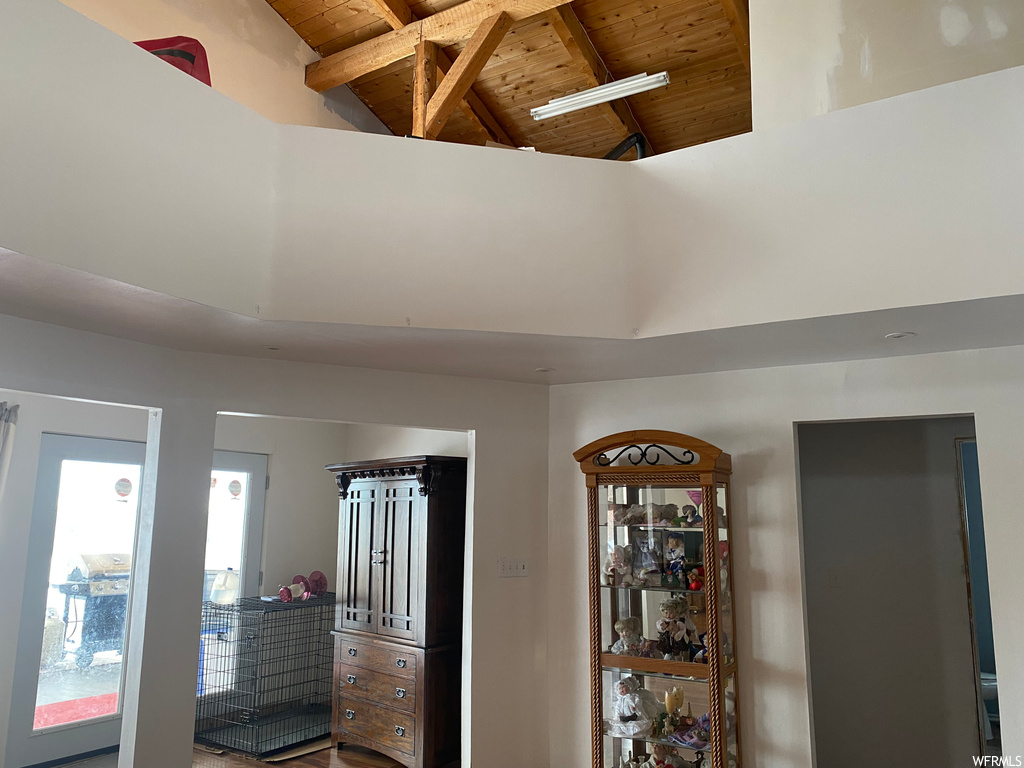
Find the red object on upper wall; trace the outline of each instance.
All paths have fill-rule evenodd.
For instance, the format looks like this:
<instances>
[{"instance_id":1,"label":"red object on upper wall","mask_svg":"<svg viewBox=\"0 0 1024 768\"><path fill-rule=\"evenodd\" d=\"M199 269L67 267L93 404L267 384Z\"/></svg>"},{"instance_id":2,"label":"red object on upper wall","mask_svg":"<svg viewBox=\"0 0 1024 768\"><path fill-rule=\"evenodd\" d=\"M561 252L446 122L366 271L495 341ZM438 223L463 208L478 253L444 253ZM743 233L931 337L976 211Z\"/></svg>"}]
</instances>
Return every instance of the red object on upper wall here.
<instances>
[{"instance_id":1,"label":"red object on upper wall","mask_svg":"<svg viewBox=\"0 0 1024 768\"><path fill-rule=\"evenodd\" d=\"M181 36L153 40L139 41L135 44L159 57L165 61L207 85L211 85L209 66L205 49L197 39Z\"/></svg>"}]
</instances>

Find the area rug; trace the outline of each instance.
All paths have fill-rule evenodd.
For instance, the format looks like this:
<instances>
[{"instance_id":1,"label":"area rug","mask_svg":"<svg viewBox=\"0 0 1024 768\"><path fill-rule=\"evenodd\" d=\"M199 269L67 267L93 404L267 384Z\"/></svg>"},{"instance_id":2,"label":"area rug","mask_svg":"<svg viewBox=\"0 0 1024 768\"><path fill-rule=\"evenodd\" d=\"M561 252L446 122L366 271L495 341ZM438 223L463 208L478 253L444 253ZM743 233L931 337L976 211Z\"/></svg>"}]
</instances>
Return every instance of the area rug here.
<instances>
[{"instance_id":1,"label":"area rug","mask_svg":"<svg viewBox=\"0 0 1024 768\"><path fill-rule=\"evenodd\" d=\"M38 729L71 723L114 714L118 711L118 695L117 692L79 699L36 706L34 718L34 729Z\"/></svg>"}]
</instances>

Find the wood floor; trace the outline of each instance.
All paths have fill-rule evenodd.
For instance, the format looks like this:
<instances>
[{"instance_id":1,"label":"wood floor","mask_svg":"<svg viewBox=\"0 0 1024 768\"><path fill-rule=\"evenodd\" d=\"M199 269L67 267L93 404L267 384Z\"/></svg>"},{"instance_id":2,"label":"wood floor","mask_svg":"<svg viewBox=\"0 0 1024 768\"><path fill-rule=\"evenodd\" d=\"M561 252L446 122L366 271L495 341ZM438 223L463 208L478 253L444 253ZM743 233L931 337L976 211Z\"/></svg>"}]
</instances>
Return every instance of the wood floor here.
<instances>
[{"instance_id":1,"label":"wood floor","mask_svg":"<svg viewBox=\"0 0 1024 768\"><path fill-rule=\"evenodd\" d=\"M311 754L275 763L266 763L252 760L229 754L214 754L194 751L193 768L272 768L277 765L283 768L399 768L400 764L391 759L366 749L349 745L340 750L327 749Z\"/></svg>"}]
</instances>

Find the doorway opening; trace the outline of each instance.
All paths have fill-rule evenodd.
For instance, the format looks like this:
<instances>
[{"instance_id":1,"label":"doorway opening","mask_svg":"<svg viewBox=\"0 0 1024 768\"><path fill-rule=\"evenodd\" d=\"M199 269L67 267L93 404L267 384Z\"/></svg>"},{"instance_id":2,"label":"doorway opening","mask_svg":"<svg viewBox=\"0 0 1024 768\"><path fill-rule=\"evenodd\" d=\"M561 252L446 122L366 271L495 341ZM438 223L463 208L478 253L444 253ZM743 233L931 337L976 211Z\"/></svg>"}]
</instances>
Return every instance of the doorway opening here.
<instances>
[{"instance_id":1,"label":"doorway opening","mask_svg":"<svg viewBox=\"0 0 1024 768\"><path fill-rule=\"evenodd\" d=\"M995 686L994 658L983 649L991 647L991 625L973 416L959 417L799 424L797 430L804 580L814 746L817 764L831 768L853 768L883 751L886 764L942 768L959 768L981 755L998 753L998 718L994 698L984 699ZM990 668L990 683L981 673Z\"/></svg>"}]
</instances>

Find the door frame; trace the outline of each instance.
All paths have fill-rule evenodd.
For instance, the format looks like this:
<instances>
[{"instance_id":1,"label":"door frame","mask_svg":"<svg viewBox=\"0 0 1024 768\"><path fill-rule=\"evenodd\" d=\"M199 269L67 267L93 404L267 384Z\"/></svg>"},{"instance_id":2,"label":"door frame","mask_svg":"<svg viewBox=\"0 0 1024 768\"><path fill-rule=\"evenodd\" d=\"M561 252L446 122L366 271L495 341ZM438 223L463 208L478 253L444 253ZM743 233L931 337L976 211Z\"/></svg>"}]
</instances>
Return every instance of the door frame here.
<instances>
[{"instance_id":1,"label":"door frame","mask_svg":"<svg viewBox=\"0 0 1024 768\"><path fill-rule=\"evenodd\" d=\"M18 768L116 747L120 740L132 598L134 587L134 556L137 550L140 514L136 513L136 527L133 548L133 576L130 580L117 714L56 726L37 731L33 728L51 562L55 533L60 477L63 460L74 460L140 465L140 495L145 482L146 443L101 437L87 437L45 432L41 436L31 524L12 691L23 693L12 695L5 763L10 768Z\"/></svg>"},{"instance_id":2,"label":"door frame","mask_svg":"<svg viewBox=\"0 0 1024 768\"><path fill-rule=\"evenodd\" d=\"M258 596L262 580L262 554L266 498L268 482L269 455L264 454L248 453L215 449L211 471L231 471L248 473L250 480L247 487L246 510L243 532L243 547L240 576L240 597Z\"/></svg>"},{"instance_id":3,"label":"door frame","mask_svg":"<svg viewBox=\"0 0 1024 768\"><path fill-rule=\"evenodd\" d=\"M974 595L972 589L972 580L970 550L970 538L967 514L967 507L962 448L964 443L973 443L977 446L977 436L956 438L954 442L956 455L957 482L959 494L961 537L964 561L964 571L968 600L968 608L975 682L980 745L978 755L986 755L987 743L985 736L987 722L987 713L984 703L981 682L980 659L975 621Z\"/></svg>"}]
</instances>

